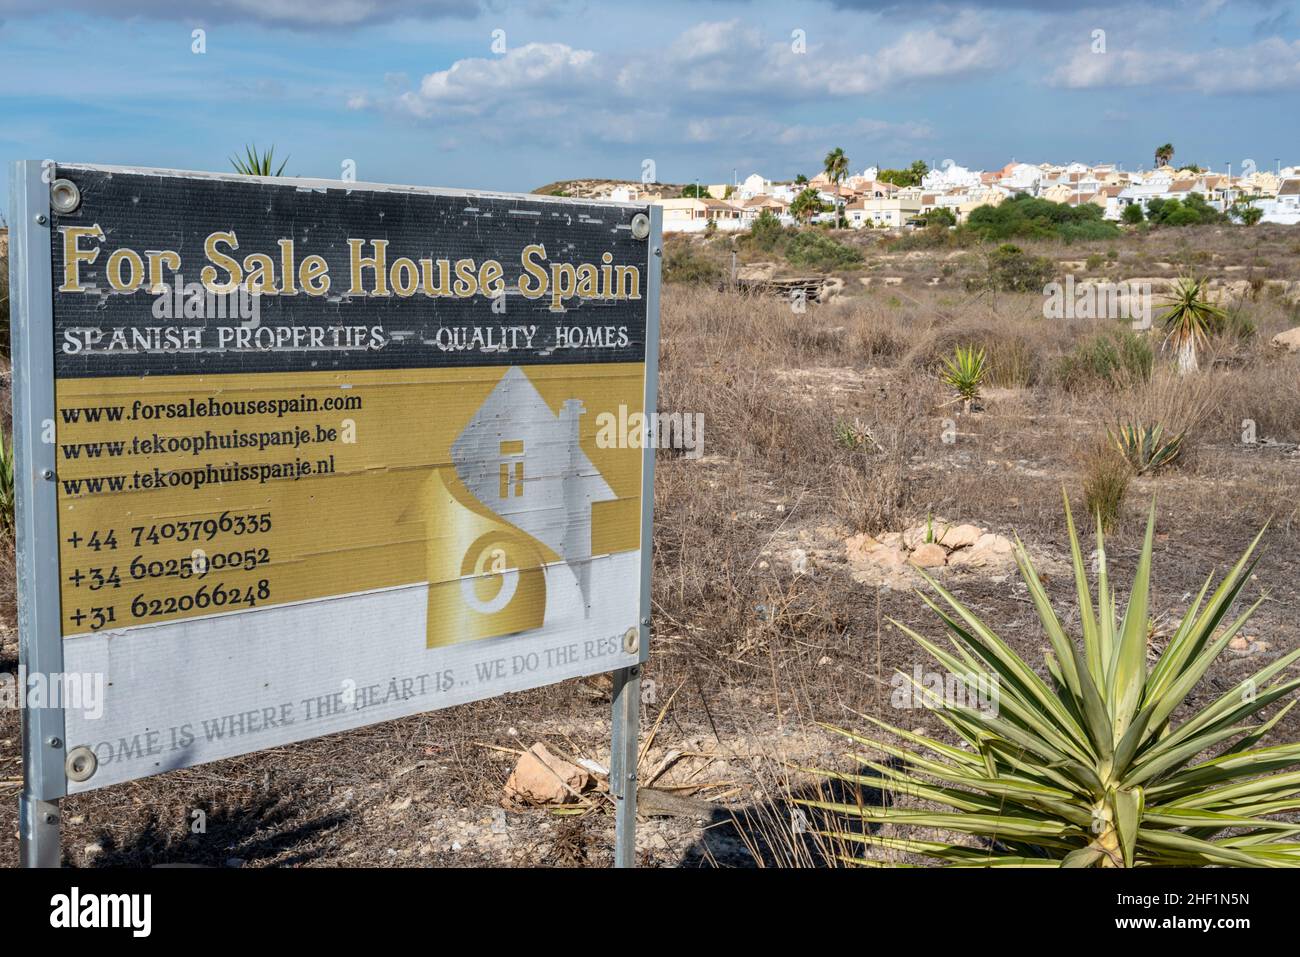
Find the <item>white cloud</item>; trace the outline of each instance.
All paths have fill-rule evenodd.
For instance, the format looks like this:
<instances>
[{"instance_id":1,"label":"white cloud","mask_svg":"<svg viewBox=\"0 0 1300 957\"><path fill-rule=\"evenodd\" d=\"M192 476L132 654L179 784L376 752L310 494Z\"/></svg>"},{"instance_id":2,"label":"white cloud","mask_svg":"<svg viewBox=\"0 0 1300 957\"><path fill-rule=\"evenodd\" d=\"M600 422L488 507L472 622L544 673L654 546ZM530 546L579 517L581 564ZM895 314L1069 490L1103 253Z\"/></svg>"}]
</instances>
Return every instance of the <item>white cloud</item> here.
<instances>
[{"instance_id":1,"label":"white cloud","mask_svg":"<svg viewBox=\"0 0 1300 957\"><path fill-rule=\"evenodd\" d=\"M495 57L463 59L423 77L413 88L354 94L348 103L389 109L449 129L465 123L467 136L498 143L513 137L580 146L584 143L777 144L820 147L831 137L870 142L912 142L933 135L925 123L856 119L829 125L782 122L834 100L845 113L878 112L880 104L853 99L905 92L909 85L1006 65L1004 45L972 20L959 17L947 27L910 31L874 51L811 46L806 53L795 53L787 40L772 41L768 35L738 21L703 23L682 33L665 46L623 53L598 51L558 43L528 43Z\"/></svg>"},{"instance_id":2,"label":"white cloud","mask_svg":"<svg viewBox=\"0 0 1300 957\"><path fill-rule=\"evenodd\" d=\"M510 50L500 57L490 59L474 58L457 61L449 69L428 74L422 80L418 89L401 94L400 103L413 114L426 118L447 110L479 114L491 111L504 101L522 95L535 98L548 92L560 95L573 88L600 81L601 68L593 51L575 49L560 43L531 43Z\"/></svg>"},{"instance_id":3,"label":"white cloud","mask_svg":"<svg viewBox=\"0 0 1300 957\"><path fill-rule=\"evenodd\" d=\"M825 45L810 45L806 52L794 52L789 40L770 41L757 29L736 20L701 24L678 37L666 50L634 60L619 71L618 86L627 93L646 90L661 95L717 94L741 100L759 98L800 99L818 96L841 97L901 91L914 82L955 76L1006 65L1004 45L972 17L960 16L945 26L906 32L895 41L876 50L837 50Z\"/></svg>"},{"instance_id":4,"label":"white cloud","mask_svg":"<svg viewBox=\"0 0 1300 957\"><path fill-rule=\"evenodd\" d=\"M1288 42L1276 36L1247 46L1223 47L1201 51L1179 51L1151 48L1115 50L1102 54L1078 52L1053 72L1049 80L1057 86L1073 89L1149 86L1175 90L1186 89L1205 94L1237 94L1270 92L1300 88L1300 40Z\"/></svg>"},{"instance_id":5,"label":"white cloud","mask_svg":"<svg viewBox=\"0 0 1300 957\"><path fill-rule=\"evenodd\" d=\"M77 10L115 19L146 18L199 23L241 21L299 28L330 28L347 27L417 16L423 19L475 17L481 10L479 0L196 0L183 4L168 0L114 0L110 4L100 0L65 0L57 5L58 11ZM0 0L0 17L46 15L55 12L48 0Z\"/></svg>"}]
</instances>

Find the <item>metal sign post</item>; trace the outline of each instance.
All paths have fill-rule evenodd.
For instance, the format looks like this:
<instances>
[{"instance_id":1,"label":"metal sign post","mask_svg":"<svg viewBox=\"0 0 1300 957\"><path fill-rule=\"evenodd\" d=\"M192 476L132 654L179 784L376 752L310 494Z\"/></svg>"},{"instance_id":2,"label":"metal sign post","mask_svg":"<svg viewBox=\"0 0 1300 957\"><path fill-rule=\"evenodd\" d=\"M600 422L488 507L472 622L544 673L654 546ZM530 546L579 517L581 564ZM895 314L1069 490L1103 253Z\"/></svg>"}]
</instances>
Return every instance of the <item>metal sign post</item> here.
<instances>
[{"instance_id":1,"label":"metal sign post","mask_svg":"<svg viewBox=\"0 0 1300 957\"><path fill-rule=\"evenodd\" d=\"M616 830L614 865L618 867L634 867L636 862L635 842L639 745L640 689L640 665L613 672L613 690L610 789L615 802ZM650 247L647 313L647 337L646 368L643 404L647 422L653 421L657 411L658 387L658 358L662 247L662 208L654 204L650 209ZM650 641L652 618L652 557L655 449L645 448L642 463L641 564L640 622L637 630L641 649L647 649Z\"/></svg>"},{"instance_id":2,"label":"metal sign post","mask_svg":"<svg viewBox=\"0 0 1300 957\"><path fill-rule=\"evenodd\" d=\"M22 161L13 167L12 284L20 673L63 695L25 702L21 855L25 866L58 865L58 799L71 794L584 675L614 673L610 790L616 806L616 865L634 864L639 678L650 641L654 455L662 220L657 206L511 194ZM95 708L66 694L80 680L103 688Z\"/></svg>"},{"instance_id":3,"label":"metal sign post","mask_svg":"<svg viewBox=\"0 0 1300 957\"><path fill-rule=\"evenodd\" d=\"M10 254L12 390L16 502L16 558L20 643L20 675L48 678L63 675L63 651L60 620L57 507L55 482L53 335L52 313L50 177L39 162L14 162L10 184L12 205ZM58 799L66 793L64 773L64 717L62 709L44 701L41 706L24 708L22 726L23 788L20 798L20 860L27 867L57 867L60 860Z\"/></svg>"}]
</instances>

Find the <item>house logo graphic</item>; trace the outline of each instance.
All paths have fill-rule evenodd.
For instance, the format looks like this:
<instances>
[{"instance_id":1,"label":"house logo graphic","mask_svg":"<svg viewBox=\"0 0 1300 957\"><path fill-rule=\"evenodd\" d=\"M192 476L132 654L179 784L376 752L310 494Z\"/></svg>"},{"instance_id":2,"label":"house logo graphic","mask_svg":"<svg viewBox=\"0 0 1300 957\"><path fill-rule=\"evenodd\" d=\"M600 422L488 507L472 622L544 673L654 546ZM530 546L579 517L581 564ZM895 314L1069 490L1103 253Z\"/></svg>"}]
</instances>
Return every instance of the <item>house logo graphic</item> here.
<instances>
[{"instance_id":1,"label":"house logo graphic","mask_svg":"<svg viewBox=\"0 0 1300 957\"><path fill-rule=\"evenodd\" d=\"M586 409L579 399L565 399L557 414L548 404L520 367L509 368L450 446L450 466L436 469L427 498L433 511L428 520L429 594L428 640L431 647L531 630L543 626L560 597L567 613L580 603L581 618L590 615L593 505L618 498L580 446L580 428Z\"/></svg>"}]
</instances>

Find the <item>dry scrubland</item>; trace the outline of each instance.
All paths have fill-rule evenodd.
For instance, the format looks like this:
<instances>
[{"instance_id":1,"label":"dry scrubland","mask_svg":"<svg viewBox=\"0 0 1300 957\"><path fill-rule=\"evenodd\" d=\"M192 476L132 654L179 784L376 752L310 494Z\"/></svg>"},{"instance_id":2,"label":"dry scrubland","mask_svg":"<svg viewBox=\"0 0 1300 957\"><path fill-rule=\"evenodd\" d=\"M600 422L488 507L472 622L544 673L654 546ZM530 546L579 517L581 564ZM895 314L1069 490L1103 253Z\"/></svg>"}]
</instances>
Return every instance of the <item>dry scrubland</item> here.
<instances>
[{"instance_id":1,"label":"dry scrubland","mask_svg":"<svg viewBox=\"0 0 1300 957\"><path fill-rule=\"evenodd\" d=\"M1114 279L1195 273L1249 285L1195 375L1178 380L1158 346L1149 378L1141 360L1110 362L1123 322L1043 319L1041 294L968 289L988 270L987 254L979 249L892 249L868 234L843 237L860 247L864 261L840 271L843 294L799 314L777 299L719 291L711 283L730 266L728 241L670 241L665 254L674 280L664 289L660 408L705 414L705 457L660 451L656 486L655 631L643 725L650 732L641 772L658 813L641 828L642 861L654 865L820 863L815 842L792 835L783 794L812 786L785 762L848 768L851 761L815 721L862 727L859 711L905 727L942 731L924 712L901 712L890 705L889 675L928 661L886 622L890 617L937 637L937 622L897 569L884 586L851 560L845 542L856 534L901 531L934 516L1021 538L1046 572L1047 588L1064 618L1075 606L1060 498L1064 488L1078 506L1086 483L1113 476L1114 463L1096 448L1107 427L1137 419L1187 433L1187 448L1176 468L1130 480L1109 552L1114 580L1126 588L1151 495L1158 497L1151 648L1155 652L1208 573L1232 563L1266 521L1265 553L1246 594L1270 593L1248 630L1249 640L1223 657L1186 707L1195 707L1300 643L1300 357L1268 347L1273 334L1300 324L1300 310L1266 281L1300 279L1300 230L1205 228L1161 231L1094 244L1018 243L1027 255L1050 258L1056 271ZM439 865L607 863L613 818L598 789L570 815L532 808L499 813L502 786L519 751L540 740L564 756L608 762L608 682L592 679L475 704L177 773L64 802L68 864ZM942 569L940 579L1036 666L1048 644L1014 570L993 566ZM963 415L936 373L942 358L967 343L986 348L993 371L981 408ZM13 834L19 769L17 715L0 714L0 828ZM0 668L14 670L17 652L10 595ZM777 274L808 274L760 250L740 249L740 262L778 261ZM1274 741L1300 740L1300 718L1293 712L1274 730ZM209 811L206 835L187 832L193 808ZM1253 419L1261 445L1241 444L1242 420ZM0 865L16 863L16 840L0 842ZM958 424L955 443L941 441L945 417Z\"/></svg>"}]
</instances>

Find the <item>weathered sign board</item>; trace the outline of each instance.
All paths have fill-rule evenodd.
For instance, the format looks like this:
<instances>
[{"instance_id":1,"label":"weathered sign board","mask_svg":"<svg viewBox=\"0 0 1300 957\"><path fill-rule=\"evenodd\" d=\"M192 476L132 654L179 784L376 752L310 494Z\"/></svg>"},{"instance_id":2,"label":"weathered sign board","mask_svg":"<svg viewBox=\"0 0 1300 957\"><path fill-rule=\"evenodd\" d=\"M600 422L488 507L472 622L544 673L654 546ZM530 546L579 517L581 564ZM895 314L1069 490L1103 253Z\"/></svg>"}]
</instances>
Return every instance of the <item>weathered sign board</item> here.
<instances>
[{"instance_id":1,"label":"weathered sign board","mask_svg":"<svg viewBox=\"0 0 1300 957\"><path fill-rule=\"evenodd\" d=\"M41 802L119 782L591 673L617 671L616 733L636 716L627 691L648 651L652 455L639 429L656 395L660 223L654 207L529 196L77 165L17 163L13 174L15 433L18 454L20 603L24 661L29 671L103 677L100 706L28 709L26 826L39 827Z\"/></svg>"}]
</instances>

